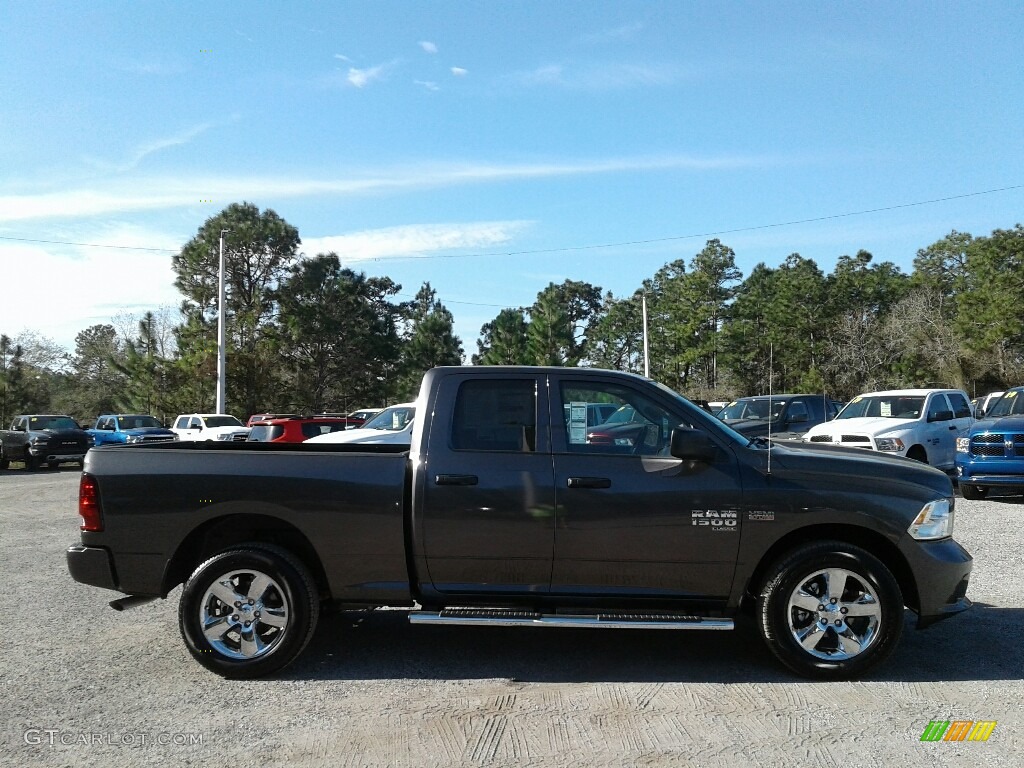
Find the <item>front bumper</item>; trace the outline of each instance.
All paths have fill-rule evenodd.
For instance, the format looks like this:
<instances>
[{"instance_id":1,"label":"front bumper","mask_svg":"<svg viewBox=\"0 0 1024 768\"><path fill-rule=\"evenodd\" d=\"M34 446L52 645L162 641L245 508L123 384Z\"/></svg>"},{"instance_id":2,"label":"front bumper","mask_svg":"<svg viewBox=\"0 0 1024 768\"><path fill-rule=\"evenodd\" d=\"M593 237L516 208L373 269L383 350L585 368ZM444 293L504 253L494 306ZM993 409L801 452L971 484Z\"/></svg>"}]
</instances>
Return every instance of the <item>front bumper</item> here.
<instances>
[{"instance_id":1,"label":"front bumper","mask_svg":"<svg viewBox=\"0 0 1024 768\"><path fill-rule=\"evenodd\" d=\"M906 534L901 541L900 549L909 564L917 588L918 600L917 612L918 616L917 629L923 629L938 621L962 612L971 606L971 602L966 596L973 560L970 554L951 537L935 541L917 541Z\"/></svg>"}]
</instances>

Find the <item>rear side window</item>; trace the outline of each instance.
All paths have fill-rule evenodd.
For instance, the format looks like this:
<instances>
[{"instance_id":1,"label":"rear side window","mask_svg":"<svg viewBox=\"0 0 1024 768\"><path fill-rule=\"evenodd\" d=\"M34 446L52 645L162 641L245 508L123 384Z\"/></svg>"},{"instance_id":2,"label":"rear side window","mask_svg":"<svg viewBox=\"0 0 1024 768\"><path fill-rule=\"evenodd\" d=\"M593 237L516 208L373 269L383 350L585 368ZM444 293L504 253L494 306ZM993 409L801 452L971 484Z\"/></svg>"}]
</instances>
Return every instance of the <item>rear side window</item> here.
<instances>
[{"instance_id":1,"label":"rear side window","mask_svg":"<svg viewBox=\"0 0 1024 768\"><path fill-rule=\"evenodd\" d=\"M971 416L970 406L966 398L961 393L946 393L953 410L955 418L963 418Z\"/></svg>"},{"instance_id":2,"label":"rear side window","mask_svg":"<svg viewBox=\"0 0 1024 768\"><path fill-rule=\"evenodd\" d=\"M248 441L259 442L266 442L271 441L283 435L284 429L283 425L257 425L252 427L248 437Z\"/></svg>"},{"instance_id":3,"label":"rear side window","mask_svg":"<svg viewBox=\"0 0 1024 768\"><path fill-rule=\"evenodd\" d=\"M452 449L459 450L532 452L536 450L537 399L536 386L532 379L518 380L488 380L466 381L461 384L456 398L452 437Z\"/></svg>"}]
</instances>

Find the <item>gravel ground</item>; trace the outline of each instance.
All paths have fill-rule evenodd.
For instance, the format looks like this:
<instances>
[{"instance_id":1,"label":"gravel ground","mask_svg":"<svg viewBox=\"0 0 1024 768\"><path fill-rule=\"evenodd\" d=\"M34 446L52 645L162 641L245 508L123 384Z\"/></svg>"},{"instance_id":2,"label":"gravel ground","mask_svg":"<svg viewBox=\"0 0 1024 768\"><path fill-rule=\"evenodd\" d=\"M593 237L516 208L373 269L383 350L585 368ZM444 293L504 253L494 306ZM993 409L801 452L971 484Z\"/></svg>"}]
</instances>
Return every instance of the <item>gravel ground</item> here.
<instances>
[{"instance_id":1,"label":"gravel ground","mask_svg":"<svg viewBox=\"0 0 1024 768\"><path fill-rule=\"evenodd\" d=\"M1024 614L1024 499L1010 497L976 502L958 500L956 537L975 556L971 611L919 633L910 625L892 658L867 679L848 683L810 683L781 669L748 623L731 633L559 630L409 626L403 610L326 616L303 656L275 680L229 683L203 670L186 654L176 624L177 595L118 614L106 605L116 594L77 584L67 574L63 550L77 540L77 469L55 471L0 470L0 543L3 551L0 611L6 618L0 660L0 698L3 702L0 766L269 765L324 766L793 766L927 766L1024 765L1024 656L1021 642ZM987 742L920 742L930 720L998 721Z\"/></svg>"}]
</instances>

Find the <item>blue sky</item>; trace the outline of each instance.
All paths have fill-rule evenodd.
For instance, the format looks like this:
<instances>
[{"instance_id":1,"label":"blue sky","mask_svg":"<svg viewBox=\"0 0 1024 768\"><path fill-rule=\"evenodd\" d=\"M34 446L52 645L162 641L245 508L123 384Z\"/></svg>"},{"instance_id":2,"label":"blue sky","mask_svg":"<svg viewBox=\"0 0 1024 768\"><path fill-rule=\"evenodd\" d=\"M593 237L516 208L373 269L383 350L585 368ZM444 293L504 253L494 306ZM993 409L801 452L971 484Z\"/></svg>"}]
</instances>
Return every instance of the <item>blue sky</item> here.
<instances>
[{"instance_id":1,"label":"blue sky","mask_svg":"<svg viewBox=\"0 0 1024 768\"><path fill-rule=\"evenodd\" d=\"M179 304L169 260L209 217L236 200L271 208L299 229L307 256L334 249L348 267L397 280L410 299L427 279L454 315L467 355L475 351L479 328L506 306L528 306L548 283L582 279L625 297L669 260L690 258L714 235L733 248L744 276L760 261L774 267L796 251L829 272L839 256L863 249L910 272L915 253L954 229L980 236L1024 221L1024 8L1017 2L569 2L111 2L86 3L6 3L0 21L0 328L11 336L29 328L71 348L76 332L117 315ZM106 249L34 240L123 246Z\"/></svg>"}]
</instances>

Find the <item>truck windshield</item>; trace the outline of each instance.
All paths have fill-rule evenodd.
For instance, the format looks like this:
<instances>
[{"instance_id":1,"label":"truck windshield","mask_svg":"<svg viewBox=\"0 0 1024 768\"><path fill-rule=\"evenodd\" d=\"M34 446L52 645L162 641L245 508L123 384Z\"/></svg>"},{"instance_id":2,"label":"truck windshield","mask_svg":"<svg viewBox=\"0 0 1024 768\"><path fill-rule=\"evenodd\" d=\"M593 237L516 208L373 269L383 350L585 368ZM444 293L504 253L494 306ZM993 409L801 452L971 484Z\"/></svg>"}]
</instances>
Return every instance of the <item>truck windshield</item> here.
<instances>
[{"instance_id":1,"label":"truck windshield","mask_svg":"<svg viewBox=\"0 0 1024 768\"><path fill-rule=\"evenodd\" d=\"M74 420L69 417L59 416L39 416L29 418L30 425L29 426L30 430L75 430L79 428L78 424Z\"/></svg>"},{"instance_id":2,"label":"truck windshield","mask_svg":"<svg viewBox=\"0 0 1024 768\"><path fill-rule=\"evenodd\" d=\"M136 416L126 416L119 418L121 429L156 428L162 427L161 423L155 418L151 416L140 415Z\"/></svg>"},{"instance_id":3,"label":"truck windshield","mask_svg":"<svg viewBox=\"0 0 1024 768\"><path fill-rule=\"evenodd\" d=\"M244 425L236 418L229 415L217 416L204 417L203 420L207 428L218 427L243 427Z\"/></svg>"},{"instance_id":4,"label":"truck windshield","mask_svg":"<svg viewBox=\"0 0 1024 768\"><path fill-rule=\"evenodd\" d=\"M874 417L904 419L915 419L920 417L924 407L925 396L879 395L881 396L860 396L855 398L843 408L836 418L845 419L864 417Z\"/></svg>"},{"instance_id":5,"label":"truck windshield","mask_svg":"<svg viewBox=\"0 0 1024 768\"><path fill-rule=\"evenodd\" d=\"M415 415L415 407L409 406L395 406L386 409L380 413L371 420L361 426L365 429L372 429L392 431L402 430Z\"/></svg>"},{"instance_id":6,"label":"truck windshield","mask_svg":"<svg viewBox=\"0 0 1024 768\"><path fill-rule=\"evenodd\" d=\"M1006 392L985 414L985 418L994 418L1012 415L1024 415L1024 389L1020 390L1011 390Z\"/></svg>"},{"instance_id":7,"label":"truck windshield","mask_svg":"<svg viewBox=\"0 0 1024 768\"><path fill-rule=\"evenodd\" d=\"M731 420L763 420L768 419L775 420L779 418L785 405L785 401L767 397L763 398L734 401L717 414L718 418L726 421Z\"/></svg>"}]
</instances>

